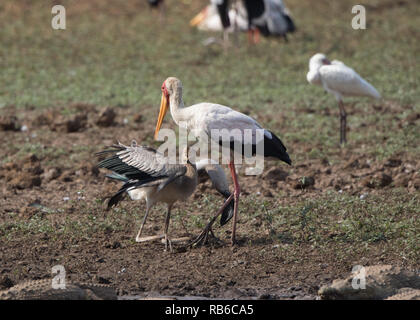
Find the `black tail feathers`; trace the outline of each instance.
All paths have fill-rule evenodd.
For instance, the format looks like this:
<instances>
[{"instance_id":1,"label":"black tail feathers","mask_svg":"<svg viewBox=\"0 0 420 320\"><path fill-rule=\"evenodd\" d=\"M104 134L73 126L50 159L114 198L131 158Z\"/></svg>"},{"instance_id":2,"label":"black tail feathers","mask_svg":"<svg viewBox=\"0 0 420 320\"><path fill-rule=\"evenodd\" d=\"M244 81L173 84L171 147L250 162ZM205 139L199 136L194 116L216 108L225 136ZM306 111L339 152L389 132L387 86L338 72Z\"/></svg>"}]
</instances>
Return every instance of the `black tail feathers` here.
<instances>
[{"instance_id":1,"label":"black tail feathers","mask_svg":"<svg viewBox=\"0 0 420 320\"><path fill-rule=\"evenodd\" d=\"M111 196L108 202L107 206L107 210L111 209L114 206L124 199L127 190L136 185L136 182L126 182L115 194Z\"/></svg>"},{"instance_id":2,"label":"black tail feathers","mask_svg":"<svg viewBox=\"0 0 420 320\"><path fill-rule=\"evenodd\" d=\"M292 164L292 163L286 148L282 142L273 132L269 131L272 137L271 139L270 139L265 136L264 137L264 156L267 157L274 157L283 161L290 165Z\"/></svg>"},{"instance_id":3,"label":"black tail feathers","mask_svg":"<svg viewBox=\"0 0 420 320\"><path fill-rule=\"evenodd\" d=\"M234 199L232 198L230 202L224 209L221 216L220 221L220 225L222 226L226 224L233 216L234 210ZM230 196L230 195L231 194L227 195L226 199Z\"/></svg>"}]
</instances>

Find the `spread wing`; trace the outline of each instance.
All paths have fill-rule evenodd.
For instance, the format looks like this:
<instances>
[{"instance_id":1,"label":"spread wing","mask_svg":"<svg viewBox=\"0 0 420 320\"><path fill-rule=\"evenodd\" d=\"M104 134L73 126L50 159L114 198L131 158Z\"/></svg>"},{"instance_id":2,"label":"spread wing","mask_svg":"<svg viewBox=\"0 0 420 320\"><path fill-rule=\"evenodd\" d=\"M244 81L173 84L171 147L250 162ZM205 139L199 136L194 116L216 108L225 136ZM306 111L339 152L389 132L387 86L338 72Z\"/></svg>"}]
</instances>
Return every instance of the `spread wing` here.
<instances>
[{"instance_id":1,"label":"spread wing","mask_svg":"<svg viewBox=\"0 0 420 320\"><path fill-rule=\"evenodd\" d=\"M186 166L181 164L173 164L169 163L169 158L166 157L152 148L147 146L137 146L136 142L130 146L126 146L120 143L109 147L111 148L98 153L96 154L99 156L108 154L112 154L111 156L99 162L98 167L108 169L126 177L129 179L141 180L154 180L163 178L183 175L186 171Z\"/></svg>"},{"instance_id":2,"label":"spread wing","mask_svg":"<svg viewBox=\"0 0 420 320\"><path fill-rule=\"evenodd\" d=\"M146 146L138 146L134 141L131 146L126 146L120 143L113 145L108 149L98 153L97 156L101 156L111 154L111 156L97 163L99 168L105 168L113 171L112 174L107 175L107 177L113 179L124 182L124 184L117 193L112 196L108 203L108 209L123 199L125 192L142 187L154 186L158 186L158 192L175 179L185 174L187 170L186 165L176 164L171 164L168 159L154 149Z\"/></svg>"}]
</instances>

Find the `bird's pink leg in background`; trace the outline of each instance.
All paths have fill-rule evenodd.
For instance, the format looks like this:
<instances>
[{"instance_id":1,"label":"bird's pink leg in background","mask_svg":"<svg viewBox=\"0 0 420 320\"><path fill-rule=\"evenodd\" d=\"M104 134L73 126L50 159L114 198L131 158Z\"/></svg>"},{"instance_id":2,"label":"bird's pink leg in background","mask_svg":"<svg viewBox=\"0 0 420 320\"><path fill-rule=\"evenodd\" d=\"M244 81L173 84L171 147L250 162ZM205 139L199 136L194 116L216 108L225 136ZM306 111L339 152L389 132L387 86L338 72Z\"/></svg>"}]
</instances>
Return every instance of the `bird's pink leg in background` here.
<instances>
[{"instance_id":1,"label":"bird's pink leg in background","mask_svg":"<svg viewBox=\"0 0 420 320\"><path fill-rule=\"evenodd\" d=\"M252 44L253 40L253 33L251 29L250 28L247 32L248 42L248 44Z\"/></svg>"},{"instance_id":2,"label":"bird's pink leg in background","mask_svg":"<svg viewBox=\"0 0 420 320\"><path fill-rule=\"evenodd\" d=\"M236 228L237 218L238 204L240 192L240 187L239 185L237 176L234 163L230 160L229 165L229 166L234 184L234 206L233 223L232 228L231 243L232 247L235 244L236 240Z\"/></svg>"},{"instance_id":3,"label":"bird's pink leg in background","mask_svg":"<svg viewBox=\"0 0 420 320\"><path fill-rule=\"evenodd\" d=\"M260 33L259 29L255 29L254 32L253 36L254 44L258 44L260 41Z\"/></svg>"}]
</instances>

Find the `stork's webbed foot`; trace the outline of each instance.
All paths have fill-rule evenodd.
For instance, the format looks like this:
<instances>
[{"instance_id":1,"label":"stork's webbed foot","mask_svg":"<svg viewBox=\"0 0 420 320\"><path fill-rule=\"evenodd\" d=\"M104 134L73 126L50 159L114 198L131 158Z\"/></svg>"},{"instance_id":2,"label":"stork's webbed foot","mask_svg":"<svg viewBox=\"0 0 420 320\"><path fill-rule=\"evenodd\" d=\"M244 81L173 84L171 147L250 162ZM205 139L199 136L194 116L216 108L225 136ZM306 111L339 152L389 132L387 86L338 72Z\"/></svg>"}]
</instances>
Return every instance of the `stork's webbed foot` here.
<instances>
[{"instance_id":1,"label":"stork's webbed foot","mask_svg":"<svg viewBox=\"0 0 420 320\"><path fill-rule=\"evenodd\" d=\"M212 229L212 225L207 225L199 235L194 239L187 244L187 247L200 246L207 244L210 237L216 242L222 245L223 241L216 237Z\"/></svg>"}]
</instances>

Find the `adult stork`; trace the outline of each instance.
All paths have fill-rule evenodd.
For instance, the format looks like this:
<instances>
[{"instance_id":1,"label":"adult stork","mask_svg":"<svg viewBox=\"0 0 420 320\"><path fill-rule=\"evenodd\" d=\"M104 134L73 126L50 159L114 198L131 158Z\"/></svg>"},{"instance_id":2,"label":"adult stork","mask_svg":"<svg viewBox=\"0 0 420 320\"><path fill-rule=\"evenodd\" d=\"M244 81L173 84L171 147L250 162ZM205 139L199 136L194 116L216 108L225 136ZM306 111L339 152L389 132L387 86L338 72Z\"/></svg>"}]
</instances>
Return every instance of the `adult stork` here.
<instances>
[{"instance_id":1,"label":"adult stork","mask_svg":"<svg viewBox=\"0 0 420 320\"><path fill-rule=\"evenodd\" d=\"M191 131L199 138L203 134L219 144L224 146L229 145L231 150L235 150L239 144L241 152L243 156L247 145L252 144L252 151L258 150L257 143L263 143L263 152L260 156L277 158L291 165L291 161L284 145L276 135L267 129L264 129L257 121L250 117L234 110L226 106L212 103L200 103L185 108L182 95L182 84L180 80L173 77L168 77L163 83L161 88L162 94L160 109L155 132L155 139L157 139L158 134L165 116L169 108L173 119L177 125ZM231 243L234 246L236 239L236 226L238 211L238 203L240 192L240 188L235 167L234 160L230 156L229 163L229 167L234 185L234 207ZM240 132L240 136L227 134L212 134L216 131L219 132ZM252 132L252 142L250 143L245 140L245 136L246 132ZM262 141L257 141L257 135L263 131ZM228 199L223 206L227 206Z\"/></svg>"},{"instance_id":2,"label":"adult stork","mask_svg":"<svg viewBox=\"0 0 420 320\"><path fill-rule=\"evenodd\" d=\"M226 177L221 167L207 159L203 159L193 165L189 160L187 147L182 154L182 161L186 164L169 164L169 159L154 149L146 146L138 146L134 140L130 146L126 146L120 143L112 146L108 149L98 153L97 156L112 155L99 162L98 167L114 171L106 177L125 183L109 200L107 207L109 209L116 205L128 194L132 200L146 199L146 211L139 231L136 237L136 242L144 242L164 238L165 244L165 250L172 249L171 241L168 236L168 232L171 209L176 201L184 201L195 191L197 184L197 175L207 174L210 178L215 189L226 198L231 198ZM165 223L164 234L155 236L141 237L143 229L149 213L153 206L159 202L164 202L168 206ZM229 205L223 208L220 222L223 226L233 215L233 202ZM174 241L188 240L183 237Z\"/></svg>"},{"instance_id":3,"label":"adult stork","mask_svg":"<svg viewBox=\"0 0 420 320\"><path fill-rule=\"evenodd\" d=\"M347 139L346 140L347 123L346 119L347 115L343 103L343 96L366 96L378 99L381 97L378 91L351 68L347 66L342 62L337 60L329 61L325 55L321 53L317 53L310 58L309 65L309 71L307 74L307 80L309 83L322 86L326 91L334 95L338 103L340 111L340 144L346 143Z\"/></svg>"},{"instance_id":4,"label":"adult stork","mask_svg":"<svg viewBox=\"0 0 420 320\"><path fill-rule=\"evenodd\" d=\"M195 27L200 30L205 31L222 32L229 33L237 31L244 31L248 30L248 24L246 12L244 7L240 6L233 8L229 9L223 5L222 6L216 5L218 4L211 0L210 4L200 11L197 15L193 17L190 22L190 26ZM224 34L224 38L227 39L227 35Z\"/></svg>"}]
</instances>

